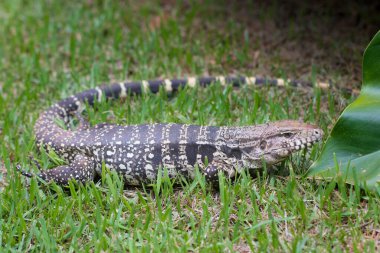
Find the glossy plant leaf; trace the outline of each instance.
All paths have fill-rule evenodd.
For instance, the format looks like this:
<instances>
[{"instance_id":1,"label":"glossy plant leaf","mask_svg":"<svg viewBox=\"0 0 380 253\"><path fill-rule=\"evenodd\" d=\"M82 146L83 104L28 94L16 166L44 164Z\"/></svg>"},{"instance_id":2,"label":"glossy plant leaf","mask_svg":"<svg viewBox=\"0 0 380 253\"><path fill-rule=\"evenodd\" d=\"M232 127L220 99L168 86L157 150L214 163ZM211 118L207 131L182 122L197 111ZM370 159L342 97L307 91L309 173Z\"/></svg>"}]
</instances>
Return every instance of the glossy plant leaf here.
<instances>
[{"instance_id":1,"label":"glossy plant leaf","mask_svg":"<svg viewBox=\"0 0 380 253\"><path fill-rule=\"evenodd\" d=\"M316 162L312 165L307 174L310 177L330 179L340 175L350 184L358 183L362 186L366 185L369 189L380 189L380 32L378 32L372 40L365 51L363 59L363 81L361 93L357 99L345 109L335 125L322 151L321 155Z\"/></svg>"}]
</instances>

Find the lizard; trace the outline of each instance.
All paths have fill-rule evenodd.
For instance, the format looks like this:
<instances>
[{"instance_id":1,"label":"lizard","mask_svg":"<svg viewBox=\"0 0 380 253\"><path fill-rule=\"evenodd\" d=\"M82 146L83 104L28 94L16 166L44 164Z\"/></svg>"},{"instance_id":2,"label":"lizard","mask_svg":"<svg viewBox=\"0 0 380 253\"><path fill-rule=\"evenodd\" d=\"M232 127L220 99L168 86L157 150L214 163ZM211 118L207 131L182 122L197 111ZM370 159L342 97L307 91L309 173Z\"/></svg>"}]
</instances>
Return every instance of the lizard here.
<instances>
[{"instance_id":1,"label":"lizard","mask_svg":"<svg viewBox=\"0 0 380 253\"><path fill-rule=\"evenodd\" d=\"M86 104L93 106L95 102L104 99L116 99L125 97L129 94L139 94L145 91L157 93L161 87L168 92L172 92L186 86L195 87L196 85L205 86L217 81L224 85L230 84L237 87L241 85L262 85L266 84L281 86L287 84L293 86L312 85L309 83L279 79L270 79L254 77L202 77L198 78L153 80L149 81L116 83L87 90L62 100L41 113L34 126L37 146L46 150L52 150L68 164L63 165L34 174L23 170L18 166L18 170L26 177L36 176L48 182L53 181L59 185L66 186L71 179L83 183L94 180L95 175L101 175L103 165L123 176L126 185L138 185L155 180L161 168L166 168L169 177L173 178L180 175L192 179L197 165L208 182L218 182L218 172L224 173L227 177L232 178L244 169L252 170L262 168L265 164L269 166L279 163L295 152L311 146L322 139L323 131L317 126L293 120L285 120L250 126L206 126L166 123L161 123L125 126L121 125L104 123L92 126L80 115ZM57 123L57 119L61 120L68 126L71 119L76 116L79 120L79 126L75 130L62 128ZM322 82L321 87L326 87Z\"/></svg>"}]
</instances>

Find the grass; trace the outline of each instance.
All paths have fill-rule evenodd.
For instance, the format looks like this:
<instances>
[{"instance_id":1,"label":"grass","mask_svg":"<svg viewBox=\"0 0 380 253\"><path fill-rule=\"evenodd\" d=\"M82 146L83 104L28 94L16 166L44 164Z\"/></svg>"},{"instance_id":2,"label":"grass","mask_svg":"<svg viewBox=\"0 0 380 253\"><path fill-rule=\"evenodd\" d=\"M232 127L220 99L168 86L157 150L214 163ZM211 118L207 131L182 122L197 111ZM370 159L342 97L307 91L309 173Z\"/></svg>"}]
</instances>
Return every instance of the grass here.
<instances>
[{"instance_id":1,"label":"grass","mask_svg":"<svg viewBox=\"0 0 380 253\"><path fill-rule=\"evenodd\" d=\"M126 190L117 175L104 171L101 181L83 186L72 185L66 190L53 186L47 187L32 180L29 186L15 170L17 162L29 169L28 154L36 156L45 169L56 166L56 161L36 152L32 128L39 113L57 100L100 83L129 79L133 80L208 74L266 74L314 79L352 80L354 88L358 71L350 71L353 65L360 65L361 52L368 41L364 42L355 34L347 45L348 34L342 34L342 40L333 40L339 35L330 34L331 38L318 32L324 29L313 25L311 36L317 37L316 46L306 52L294 50L283 55L279 47L267 45L284 37L275 30L270 34L270 40L254 35L267 34L260 30L250 30L258 24L273 29L271 21L277 17L276 5L258 8L248 3L242 8L227 1L223 5L209 0L201 4L181 3L93 1L76 2L5 0L0 5L0 31L4 36L0 36L0 151L1 155L0 236L1 252L40 251L98 252L127 251L133 252L148 251L200 251L204 252L227 251L329 251L376 252L380 246L380 196L346 184L340 177L334 182L322 182L304 178L303 174L320 150L320 146L294 156L279 167L276 176L265 171L253 179L243 174L234 184L222 177L217 191L208 185L200 174L192 182L182 182L182 187L173 186L173 182L164 177L152 186ZM335 91L266 88L234 90L230 87L224 88L217 83L206 89L185 89L169 97L162 91L157 95L145 94L141 97L129 97L122 103L118 101L98 104L96 110L88 108L87 115L92 124L108 121L123 124L134 124L150 122L173 122L218 125L246 125L282 119L300 119L317 123L327 132L348 101ZM307 7L303 6L300 16L296 16L285 31L285 48L291 48L291 43L309 42L301 32L307 28L297 25L297 18L308 17ZM326 16L311 17L310 22L325 27L333 18ZM253 24L246 21L245 13L259 13ZM310 62L307 57L289 57L310 52L317 63ZM325 41L335 41L331 47L325 47ZM335 57L349 54L351 59ZM330 57L319 58L313 53ZM336 59L345 63L336 65Z\"/></svg>"}]
</instances>

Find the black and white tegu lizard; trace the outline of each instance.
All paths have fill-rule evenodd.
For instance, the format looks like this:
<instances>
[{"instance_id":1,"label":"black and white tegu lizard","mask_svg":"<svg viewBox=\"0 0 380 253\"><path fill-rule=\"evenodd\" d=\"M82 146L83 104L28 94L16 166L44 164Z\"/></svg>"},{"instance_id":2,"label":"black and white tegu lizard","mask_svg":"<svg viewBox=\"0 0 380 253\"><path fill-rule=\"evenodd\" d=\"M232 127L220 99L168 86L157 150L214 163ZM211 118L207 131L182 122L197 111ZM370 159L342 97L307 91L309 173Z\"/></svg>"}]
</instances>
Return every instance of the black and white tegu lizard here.
<instances>
[{"instance_id":1,"label":"black and white tegu lizard","mask_svg":"<svg viewBox=\"0 0 380 253\"><path fill-rule=\"evenodd\" d=\"M310 146L322 139L323 131L316 126L296 121L287 120L252 126L232 127L201 126L167 123L169 124L151 124L126 126L107 124L102 124L92 127L80 117L80 126L75 130L66 130L57 125L56 120L61 119L65 124L69 125L70 118L80 113L86 103L93 105L96 100L100 101L104 97L110 99L124 97L128 94L138 94L146 90L156 93L161 86L168 92L177 91L179 87L200 85L205 86L218 80L223 86L228 83L237 86L244 84L251 85L267 84L272 85L282 85L286 83L297 87L301 82L292 81L288 82L281 79L263 79L252 77L209 77L197 78L120 83L88 90L65 99L52 106L40 115L34 127L37 145L46 149L51 149L69 164L45 171L37 175L46 181L54 181L60 185L67 185L69 181L73 179L82 183L92 180L96 174L101 174L102 164L124 176L125 183L129 185L138 185L145 182L150 182L155 179L160 168L166 168L170 177L181 175L190 178L194 176L194 169L196 165L205 175L207 180L212 182L218 180L218 171L224 172L228 177L232 177L242 169L255 169L263 167L264 162L268 165L278 164L294 152ZM21 171L24 176L33 177L32 173Z\"/></svg>"}]
</instances>

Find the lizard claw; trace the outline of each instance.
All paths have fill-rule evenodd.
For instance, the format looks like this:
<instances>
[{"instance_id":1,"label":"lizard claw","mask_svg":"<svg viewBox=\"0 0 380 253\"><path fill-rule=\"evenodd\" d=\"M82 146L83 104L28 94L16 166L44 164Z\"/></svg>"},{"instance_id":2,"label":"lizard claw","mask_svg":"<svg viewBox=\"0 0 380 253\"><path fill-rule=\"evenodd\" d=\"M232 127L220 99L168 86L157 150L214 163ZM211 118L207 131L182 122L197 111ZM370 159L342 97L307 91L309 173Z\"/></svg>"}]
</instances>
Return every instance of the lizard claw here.
<instances>
[{"instance_id":1,"label":"lizard claw","mask_svg":"<svg viewBox=\"0 0 380 253\"><path fill-rule=\"evenodd\" d=\"M32 163L36 166L39 171L41 171L41 166L39 162L32 156L34 155L30 155L28 156L30 161L29 161L32 165Z\"/></svg>"},{"instance_id":2,"label":"lizard claw","mask_svg":"<svg viewBox=\"0 0 380 253\"><path fill-rule=\"evenodd\" d=\"M31 173L24 171L18 163L16 166L16 168L22 175L27 177L30 178L34 177L35 175Z\"/></svg>"}]
</instances>

